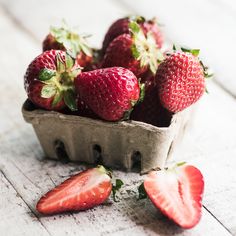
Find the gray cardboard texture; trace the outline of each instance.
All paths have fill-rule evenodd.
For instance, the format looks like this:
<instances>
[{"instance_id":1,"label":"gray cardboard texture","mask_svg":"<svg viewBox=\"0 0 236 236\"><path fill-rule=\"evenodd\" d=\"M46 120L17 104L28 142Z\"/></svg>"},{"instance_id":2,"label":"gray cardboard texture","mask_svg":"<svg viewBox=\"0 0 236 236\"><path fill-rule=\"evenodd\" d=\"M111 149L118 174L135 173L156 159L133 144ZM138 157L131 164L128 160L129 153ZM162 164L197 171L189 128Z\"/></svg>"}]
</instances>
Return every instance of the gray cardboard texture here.
<instances>
[{"instance_id":1,"label":"gray cardboard texture","mask_svg":"<svg viewBox=\"0 0 236 236\"><path fill-rule=\"evenodd\" d=\"M137 162L140 162L141 173L145 173L152 169L159 167L164 167L166 161L171 155L180 138L181 139L190 114L190 110L186 110L177 114L173 115L170 126L161 128L148 124L142 122L134 121L107 122L74 115L67 115L57 112L30 108L30 104L27 100L23 106L22 111L25 121L32 124L38 138L47 157L54 159L68 158L72 161L79 161L89 163L102 163L106 166L117 168L121 168L130 171Z\"/></svg>"}]
</instances>

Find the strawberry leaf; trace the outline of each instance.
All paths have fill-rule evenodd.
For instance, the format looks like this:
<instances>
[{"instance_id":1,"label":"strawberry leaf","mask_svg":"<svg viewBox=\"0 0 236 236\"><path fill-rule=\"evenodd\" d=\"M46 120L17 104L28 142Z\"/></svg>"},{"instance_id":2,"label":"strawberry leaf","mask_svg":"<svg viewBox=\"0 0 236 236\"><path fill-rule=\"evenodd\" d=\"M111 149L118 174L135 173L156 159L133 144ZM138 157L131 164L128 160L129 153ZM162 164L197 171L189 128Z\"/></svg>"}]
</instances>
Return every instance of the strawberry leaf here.
<instances>
[{"instance_id":1,"label":"strawberry leaf","mask_svg":"<svg viewBox=\"0 0 236 236\"><path fill-rule=\"evenodd\" d=\"M163 54L161 52L158 48L155 40L152 33L150 32L147 33L147 36L145 36L143 31L137 23L132 21L129 24L130 29L132 33L133 42L131 46L131 51L133 56L136 60L140 61L140 67L149 66L150 69L153 74L155 74L158 66L158 62L162 61L164 58Z\"/></svg>"},{"instance_id":2,"label":"strawberry leaf","mask_svg":"<svg viewBox=\"0 0 236 236\"><path fill-rule=\"evenodd\" d=\"M42 88L41 93L41 97L44 98L50 98L56 94L57 90L57 89L54 84L46 84L48 85L44 85Z\"/></svg>"},{"instance_id":3,"label":"strawberry leaf","mask_svg":"<svg viewBox=\"0 0 236 236\"><path fill-rule=\"evenodd\" d=\"M112 196L114 201L117 202L119 201L116 199L116 193L119 189L120 191L120 189L124 184L122 180L118 179L116 179L116 184L114 185L113 183L112 188Z\"/></svg>"},{"instance_id":4,"label":"strawberry leaf","mask_svg":"<svg viewBox=\"0 0 236 236\"><path fill-rule=\"evenodd\" d=\"M147 194L144 187L144 183L143 183L138 187L139 197L138 195L138 200L145 199L147 198Z\"/></svg>"},{"instance_id":5,"label":"strawberry leaf","mask_svg":"<svg viewBox=\"0 0 236 236\"><path fill-rule=\"evenodd\" d=\"M182 166L186 164L186 162L182 161L184 162L180 162L175 165L178 167Z\"/></svg>"},{"instance_id":6,"label":"strawberry leaf","mask_svg":"<svg viewBox=\"0 0 236 236\"><path fill-rule=\"evenodd\" d=\"M129 21L134 21L138 23L143 23L147 20L142 16L140 16L132 15L128 17Z\"/></svg>"},{"instance_id":7,"label":"strawberry leaf","mask_svg":"<svg viewBox=\"0 0 236 236\"><path fill-rule=\"evenodd\" d=\"M54 70L50 70L50 69L45 68L41 70L40 70L38 78L39 80L44 81L50 80L52 77L56 75L56 72Z\"/></svg>"},{"instance_id":8,"label":"strawberry leaf","mask_svg":"<svg viewBox=\"0 0 236 236\"><path fill-rule=\"evenodd\" d=\"M67 53L66 54L66 58L65 59L66 63L66 67L67 69L71 69L73 67L74 63L74 61L71 56Z\"/></svg>"},{"instance_id":9,"label":"strawberry leaf","mask_svg":"<svg viewBox=\"0 0 236 236\"><path fill-rule=\"evenodd\" d=\"M61 101L63 97L63 93L58 90L56 93L52 102L52 107L54 107Z\"/></svg>"},{"instance_id":10,"label":"strawberry leaf","mask_svg":"<svg viewBox=\"0 0 236 236\"><path fill-rule=\"evenodd\" d=\"M130 110L125 111L122 119L120 120L123 121L131 119L130 118L130 116L133 110L133 108L130 109ZM135 101L131 101L132 108L133 107L136 103L138 101L133 102Z\"/></svg>"},{"instance_id":11,"label":"strawberry leaf","mask_svg":"<svg viewBox=\"0 0 236 236\"><path fill-rule=\"evenodd\" d=\"M141 83L139 82L140 91L140 95L139 98L138 103L143 102L145 95L145 83Z\"/></svg>"},{"instance_id":12,"label":"strawberry leaf","mask_svg":"<svg viewBox=\"0 0 236 236\"><path fill-rule=\"evenodd\" d=\"M66 90L64 93L64 101L66 105L71 109L69 110L76 111L77 109L76 98L75 93L71 90Z\"/></svg>"},{"instance_id":13,"label":"strawberry leaf","mask_svg":"<svg viewBox=\"0 0 236 236\"><path fill-rule=\"evenodd\" d=\"M135 59L138 59L140 55L139 51L138 50L138 49L135 44L132 44L131 49L132 54Z\"/></svg>"},{"instance_id":14,"label":"strawberry leaf","mask_svg":"<svg viewBox=\"0 0 236 236\"><path fill-rule=\"evenodd\" d=\"M199 55L200 51L200 49L192 49L188 47L184 46L184 47L182 46L178 46L180 45L173 44L173 51L179 51L191 53L192 55L197 57Z\"/></svg>"},{"instance_id":15,"label":"strawberry leaf","mask_svg":"<svg viewBox=\"0 0 236 236\"><path fill-rule=\"evenodd\" d=\"M84 54L86 54L88 56L92 56L92 51L90 47L89 47L87 43L84 39L85 38L79 37L79 45Z\"/></svg>"},{"instance_id":16,"label":"strawberry leaf","mask_svg":"<svg viewBox=\"0 0 236 236\"><path fill-rule=\"evenodd\" d=\"M90 47L88 45L86 39L85 41L85 37L80 36L79 34L70 28L68 26L64 21L62 27L58 28L56 27L52 27L50 28L50 32L59 44L60 43L66 49L73 58L77 58L76 57L82 50L86 55L91 56L92 56L92 52Z\"/></svg>"},{"instance_id":17,"label":"strawberry leaf","mask_svg":"<svg viewBox=\"0 0 236 236\"><path fill-rule=\"evenodd\" d=\"M190 48L181 47L181 50L184 52L188 52L197 57L199 55L200 51L200 49L188 49Z\"/></svg>"},{"instance_id":18,"label":"strawberry leaf","mask_svg":"<svg viewBox=\"0 0 236 236\"><path fill-rule=\"evenodd\" d=\"M56 63L57 71L60 73L64 72L66 68L65 69L66 66L64 62L59 53L57 53L56 58Z\"/></svg>"},{"instance_id":19,"label":"strawberry leaf","mask_svg":"<svg viewBox=\"0 0 236 236\"><path fill-rule=\"evenodd\" d=\"M132 21L130 21L129 26L130 31L134 34L136 34L140 32L140 26L136 23L138 22Z\"/></svg>"}]
</instances>

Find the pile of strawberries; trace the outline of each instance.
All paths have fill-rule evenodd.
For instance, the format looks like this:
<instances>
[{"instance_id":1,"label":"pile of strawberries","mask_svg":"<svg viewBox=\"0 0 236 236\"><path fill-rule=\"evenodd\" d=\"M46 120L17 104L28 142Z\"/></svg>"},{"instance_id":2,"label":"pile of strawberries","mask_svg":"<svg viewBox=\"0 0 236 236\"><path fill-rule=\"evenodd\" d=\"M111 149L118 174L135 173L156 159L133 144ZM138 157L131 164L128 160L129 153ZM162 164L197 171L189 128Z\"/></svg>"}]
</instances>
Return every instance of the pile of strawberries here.
<instances>
[{"instance_id":1,"label":"pile of strawberries","mask_svg":"<svg viewBox=\"0 0 236 236\"><path fill-rule=\"evenodd\" d=\"M43 42L43 53L34 59L28 67L24 77L25 87L29 100L37 107L77 115L109 121L115 121L131 119L159 126L167 126L173 113L179 112L196 102L203 94L205 90L205 78L210 76L207 69L198 58L199 50L174 46L171 50L163 50L163 36L158 25L155 20L146 20L142 17L127 17L118 20L111 25L104 38L102 49L96 50L89 47L86 39L64 25L60 28L52 28ZM143 198L147 196L159 210L183 228L191 228L199 222L201 216L202 200L204 185L203 177L200 171L195 167L181 163L172 168L149 172L143 183L139 188L139 197ZM68 211L76 211L89 209L102 203L124 184L121 180L116 180L116 185L112 185L112 174L101 165L84 171L70 178L49 192L40 199L36 207L41 214L53 214Z\"/></svg>"},{"instance_id":2,"label":"pile of strawberries","mask_svg":"<svg viewBox=\"0 0 236 236\"><path fill-rule=\"evenodd\" d=\"M197 101L203 94L205 90L205 79L208 75L207 69L198 58L199 50L193 50L179 47L163 52L163 36L158 25L155 20L146 20L141 16L118 19L109 27L104 39L102 49L96 50L89 47L85 37L81 36L72 30L65 23L60 29L53 26L43 42L43 53L34 59L28 67L24 79L25 87L29 100L38 107L48 110L54 110L67 113L69 109L72 114L110 121L115 121L131 119L159 126L166 126L172 114L181 111Z\"/></svg>"}]
</instances>

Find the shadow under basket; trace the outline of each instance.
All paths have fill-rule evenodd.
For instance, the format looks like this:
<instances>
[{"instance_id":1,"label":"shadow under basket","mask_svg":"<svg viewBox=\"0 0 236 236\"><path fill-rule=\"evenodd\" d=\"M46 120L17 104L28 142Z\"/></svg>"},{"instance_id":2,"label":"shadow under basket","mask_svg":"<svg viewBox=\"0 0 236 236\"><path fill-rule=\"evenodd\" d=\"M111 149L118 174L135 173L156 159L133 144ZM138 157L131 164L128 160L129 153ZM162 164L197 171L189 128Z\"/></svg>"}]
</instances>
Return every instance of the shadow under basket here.
<instances>
[{"instance_id":1,"label":"shadow under basket","mask_svg":"<svg viewBox=\"0 0 236 236\"><path fill-rule=\"evenodd\" d=\"M27 99L22 108L23 116L26 122L31 123L47 157L54 159L58 159L62 161L76 161L85 162L91 164L100 164L117 169L123 169L130 171L137 167L141 173L147 173L150 169L163 168L167 159L171 156L176 145L181 140L193 108L187 109L172 116L169 127L158 127L141 122L131 120L127 121L112 122L108 122L75 115L68 115L53 111L48 111L35 108L33 104Z\"/></svg>"}]
</instances>

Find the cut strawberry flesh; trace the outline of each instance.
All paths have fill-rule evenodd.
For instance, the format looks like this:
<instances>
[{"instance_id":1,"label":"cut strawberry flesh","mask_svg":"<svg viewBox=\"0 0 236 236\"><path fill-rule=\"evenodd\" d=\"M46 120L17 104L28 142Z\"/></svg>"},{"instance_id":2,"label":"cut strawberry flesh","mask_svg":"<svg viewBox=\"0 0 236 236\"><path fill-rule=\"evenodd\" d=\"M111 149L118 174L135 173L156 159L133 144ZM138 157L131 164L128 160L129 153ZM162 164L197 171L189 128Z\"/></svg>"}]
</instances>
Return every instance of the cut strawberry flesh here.
<instances>
[{"instance_id":1,"label":"cut strawberry flesh","mask_svg":"<svg viewBox=\"0 0 236 236\"><path fill-rule=\"evenodd\" d=\"M202 199L202 195L204 186L203 177L200 171L196 168L192 166L185 165L177 168L173 170L161 171L156 172L154 171L150 173L144 183L145 189L149 197L156 207L158 208L166 215L180 226L184 228L191 228L196 225L199 221L201 216Z\"/></svg>"},{"instance_id":2,"label":"cut strawberry flesh","mask_svg":"<svg viewBox=\"0 0 236 236\"><path fill-rule=\"evenodd\" d=\"M111 178L107 174L103 173L97 168L93 168L78 174L67 180L60 185L54 189L50 191L44 196L40 200L37 205L37 209L40 213L47 214L60 213L58 212L70 211L83 210L88 209L100 204L106 200L109 196L111 192L112 187L111 182Z\"/></svg>"}]
</instances>

